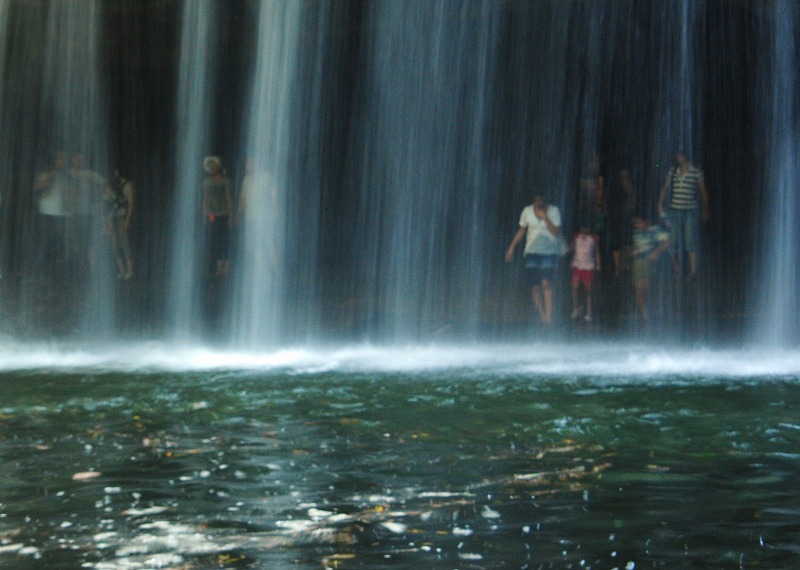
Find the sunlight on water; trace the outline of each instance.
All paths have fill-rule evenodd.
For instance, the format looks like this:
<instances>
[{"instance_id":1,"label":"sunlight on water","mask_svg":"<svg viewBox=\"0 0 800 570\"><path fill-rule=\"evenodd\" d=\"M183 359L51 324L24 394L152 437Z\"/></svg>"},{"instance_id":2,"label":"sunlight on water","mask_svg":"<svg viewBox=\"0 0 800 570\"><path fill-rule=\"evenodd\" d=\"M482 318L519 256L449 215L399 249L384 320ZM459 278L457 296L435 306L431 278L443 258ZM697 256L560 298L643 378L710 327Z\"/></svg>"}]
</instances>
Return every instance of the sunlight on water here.
<instances>
[{"instance_id":1,"label":"sunlight on water","mask_svg":"<svg viewBox=\"0 0 800 570\"><path fill-rule=\"evenodd\" d=\"M0 371L52 369L127 372L140 371L196 371L235 370L304 374L330 372L371 373L422 373L454 371L464 374L518 375L524 377L555 376L586 378L622 379L644 377L651 381L667 377L717 378L722 377L743 378L769 376L790 376L800 374L800 350L728 350L705 348L682 348L619 344L591 344L571 345L555 343L451 345L403 345L383 346L367 344L341 346L288 348L269 352L228 351L206 346L178 346L156 342L140 342L102 348L45 343L29 344L8 341L0 347Z\"/></svg>"},{"instance_id":2,"label":"sunlight on water","mask_svg":"<svg viewBox=\"0 0 800 570\"><path fill-rule=\"evenodd\" d=\"M141 344L90 354L68 346L6 346L0 354L0 366L29 367L21 372L0 372L5 394L0 409L0 454L5 466L0 482L0 568L30 569L275 568L552 568L735 567L796 568L798 406L797 355L764 358L756 353L674 349L667 354L632 346L595 345L580 353L565 345L412 347L357 346L247 354Z\"/></svg>"}]
</instances>

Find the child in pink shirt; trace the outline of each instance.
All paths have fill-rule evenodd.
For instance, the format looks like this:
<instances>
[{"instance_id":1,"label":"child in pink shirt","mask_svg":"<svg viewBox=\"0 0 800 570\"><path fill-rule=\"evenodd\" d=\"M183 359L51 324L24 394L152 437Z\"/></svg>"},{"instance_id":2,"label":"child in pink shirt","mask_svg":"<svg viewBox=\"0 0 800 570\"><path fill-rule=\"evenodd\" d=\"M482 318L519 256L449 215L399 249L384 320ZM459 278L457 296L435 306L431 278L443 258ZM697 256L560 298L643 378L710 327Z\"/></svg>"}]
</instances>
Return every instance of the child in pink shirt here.
<instances>
[{"instance_id":1,"label":"child in pink shirt","mask_svg":"<svg viewBox=\"0 0 800 570\"><path fill-rule=\"evenodd\" d=\"M595 234L590 234L589 224L581 224L579 231L573 238L572 248L573 252L572 266L572 303L573 309L571 319L575 320L581 316L583 308L579 303L579 295L581 284L584 288L586 299L586 311L584 319L589 323L592 319L592 296L594 273L600 270L600 257L598 245L599 237Z\"/></svg>"}]
</instances>

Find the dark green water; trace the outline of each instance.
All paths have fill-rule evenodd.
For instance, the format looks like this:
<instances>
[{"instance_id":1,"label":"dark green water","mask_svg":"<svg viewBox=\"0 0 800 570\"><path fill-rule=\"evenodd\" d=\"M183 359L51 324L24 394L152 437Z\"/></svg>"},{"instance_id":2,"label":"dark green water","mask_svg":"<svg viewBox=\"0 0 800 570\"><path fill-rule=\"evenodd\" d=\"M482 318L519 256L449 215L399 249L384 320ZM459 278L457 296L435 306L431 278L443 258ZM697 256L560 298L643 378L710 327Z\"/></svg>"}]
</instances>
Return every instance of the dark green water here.
<instances>
[{"instance_id":1,"label":"dark green water","mask_svg":"<svg viewBox=\"0 0 800 570\"><path fill-rule=\"evenodd\" d=\"M695 378L682 376L625 380L447 370L411 373L287 372L109 373L43 372L3 373L0 409L0 568L463 568L795 568L800 566L800 417L799 378Z\"/></svg>"}]
</instances>

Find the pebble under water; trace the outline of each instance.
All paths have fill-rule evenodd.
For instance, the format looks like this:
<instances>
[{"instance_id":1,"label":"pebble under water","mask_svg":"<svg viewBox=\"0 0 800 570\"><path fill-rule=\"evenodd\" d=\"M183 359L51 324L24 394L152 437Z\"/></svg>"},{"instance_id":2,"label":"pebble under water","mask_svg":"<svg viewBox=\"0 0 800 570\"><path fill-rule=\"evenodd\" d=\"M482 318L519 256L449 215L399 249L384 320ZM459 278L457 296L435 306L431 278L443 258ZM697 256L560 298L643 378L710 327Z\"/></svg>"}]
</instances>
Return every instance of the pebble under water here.
<instances>
[{"instance_id":1,"label":"pebble under water","mask_svg":"<svg viewBox=\"0 0 800 570\"><path fill-rule=\"evenodd\" d=\"M3 395L0 405L0 567L66 569L199 568L698 568L788 568L800 565L800 471L798 467L800 384L797 375L727 376L674 374L629 376L533 373L518 369L445 367L419 370L264 370L138 371L33 369L0 373Z\"/></svg>"}]
</instances>

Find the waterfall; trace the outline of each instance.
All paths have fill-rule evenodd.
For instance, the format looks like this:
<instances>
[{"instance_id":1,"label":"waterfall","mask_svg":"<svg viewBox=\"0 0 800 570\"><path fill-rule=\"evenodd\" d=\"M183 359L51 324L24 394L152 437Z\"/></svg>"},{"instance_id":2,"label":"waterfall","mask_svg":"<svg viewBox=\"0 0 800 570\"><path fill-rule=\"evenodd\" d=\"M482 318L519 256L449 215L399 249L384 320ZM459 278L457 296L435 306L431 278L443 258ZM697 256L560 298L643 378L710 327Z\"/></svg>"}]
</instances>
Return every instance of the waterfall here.
<instances>
[{"instance_id":1,"label":"waterfall","mask_svg":"<svg viewBox=\"0 0 800 570\"><path fill-rule=\"evenodd\" d=\"M178 338L196 338L202 337L204 313L214 301L209 299L205 282L210 270L205 263L207 247L202 206L203 159L205 155L213 155L211 131L216 67L215 50L219 46L215 21L215 4L207 2L187 2L183 3L182 24L180 36L178 87L174 117L176 122L176 150L171 240L171 273L169 279L168 300L169 322Z\"/></svg>"},{"instance_id":2,"label":"waterfall","mask_svg":"<svg viewBox=\"0 0 800 570\"><path fill-rule=\"evenodd\" d=\"M561 211L562 235L569 241L577 222L591 215L600 235L605 268L598 278L595 331L626 338L713 339L749 328L765 343L794 342L797 264L789 250L797 223L793 167L797 162L797 8L790 2L542 0L538 2L391 0L258 0L204 1L0 0L0 134L1 281L6 304L2 315L16 334L112 340L122 335L233 345L255 351L332 339L397 343L518 337L521 331L540 330L519 248L510 264L503 257L523 211L538 189ZM697 282L673 277L671 254L661 256L649 295L655 323L643 324L634 317L630 274L610 277L632 209L656 222L659 192L678 149L704 171L711 200L711 222L702 228ZM116 283L108 238L102 235L102 181L122 157L136 188L135 279ZM206 212L205 157L219 157L234 210L224 265L208 232L220 213ZM564 258L555 279L557 325L541 335L584 334L570 322L570 270ZM620 209L622 173L629 171L634 203ZM79 199L70 180L80 171L89 184ZM44 192L50 171L61 181L50 195ZM603 180L607 211L594 203Z\"/></svg>"},{"instance_id":3,"label":"waterfall","mask_svg":"<svg viewBox=\"0 0 800 570\"><path fill-rule=\"evenodd\" d=\"M0 5L4 51L2 104L0 108L1 152L4 219L3 236L4 260L12 270L5 285L17 294L20 316L15 325L22 334L37 334L40 329L59 335L83 335L106 334L113 329L115 297L111 278L113 266L103 234L105 186L109 170L107 93L102 69L101 32L102 5L96 0L22 4L5 1Z\"/></svg>"},{"instance_id":4,"label":"waterfall","mask_svg":"<svg viewBox=\"0 0 800 570\"><path fill-rule=\"evenodd\" d=\"M765 32L764 52L761 56L762 91L757 92L764 102L759 122L763 126L762 187L767 190L762 201L764 213L754 238L760 245L760 256L753 281L759 316L754 323L756 341L767 346L796 346L799 331L797 320L800 298L797 285L800 272L795 244L799 222L800 204L798 197L798 165L800 161L800 125L797 106L800 102L797 73L798 36L796 27L800 17L797 4L791 1L779 0L765 7L763 15Z\"/></svg>"},{"instance_id":5,"label":"waterfall","mask_svg":"<svg viewBox=\"0 0 800 570\"><path fill-rule=\"evenodd\" d=\"M260 4L258 18L258 38L250 99L250 111L246 129L246 170L237 206L237 229L239 233L239 249L233 325L235 337L239 344L251 348L275 345L285 329L287 298L285 272L288 261L287 250L287 232L298 228L287 227L289 193L298 192L291 173L291 123L293 98L296 92L295 65L303 5L298 1L268 0ZM309 220L304 220L300 224L304 230ZM307 139L314 139L310 132ZM291 220L293 226L299 220Z\"/></svg>"},{"instance_id":6,"label":"waterfall","mask_svg":"<svg viewBox=\"0 0 800 570\"><path fill-rule=\"evenodd\" d=\"M495 68L500 6L487 2L429 3L388 1L369 4L369 44L366 65L367 104L358 124L360 146L354 150L360 194L357 204L355 265L361 272L363 298L356 300L368 314L364 321L368 335L392 340L429 337L455 323L469 336L476 332L485 267L483 244L491 224L488 208L489 166L491 143L487 136L487 124L493 108L492 78Z\"/></svg>"}]
</instances>

